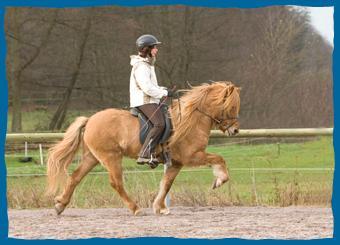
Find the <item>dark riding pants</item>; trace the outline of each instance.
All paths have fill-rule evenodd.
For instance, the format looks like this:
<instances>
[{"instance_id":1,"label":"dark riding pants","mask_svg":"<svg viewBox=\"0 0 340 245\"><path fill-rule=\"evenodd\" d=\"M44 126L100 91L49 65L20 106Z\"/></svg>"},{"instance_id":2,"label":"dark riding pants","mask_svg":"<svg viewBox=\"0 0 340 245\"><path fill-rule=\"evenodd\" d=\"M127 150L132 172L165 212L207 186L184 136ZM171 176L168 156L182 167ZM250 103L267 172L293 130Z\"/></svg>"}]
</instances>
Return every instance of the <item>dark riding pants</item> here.
<instances>
[{"instance_id":1,"label":"dark riding pants","mask_svg":"<svg viewBox=\"0 0 340 245\"><path fill-rule=\"evenodd\" d=\"M149 132L144 143L139 156L149 158L151 153L154 153L156 147L160 139L165 128L165 121L163 113L161 109L158 104L153 103L151 104L147 104L137 107L148 119L151 123L152 123L153 127Z\"/></svg>"}]
</instances>

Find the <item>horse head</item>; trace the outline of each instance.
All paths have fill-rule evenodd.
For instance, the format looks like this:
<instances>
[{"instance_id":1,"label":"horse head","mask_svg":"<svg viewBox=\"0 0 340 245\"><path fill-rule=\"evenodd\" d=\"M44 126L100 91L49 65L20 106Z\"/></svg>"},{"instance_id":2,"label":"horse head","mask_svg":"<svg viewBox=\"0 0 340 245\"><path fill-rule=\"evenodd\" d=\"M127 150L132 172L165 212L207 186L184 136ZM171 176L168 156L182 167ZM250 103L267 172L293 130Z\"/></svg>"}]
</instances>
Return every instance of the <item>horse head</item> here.
<instances>
[{"instance_id":1,"label":"horse head","mask_svg":"<svg viewBox=\"0 0 340 245\"><path fill-rule=\"evenodd\" d=\"M240 97L240 88L235 86L234 84L228 81L223 81L219 82L214 82L207 87L207 91L205 97L202 101L201 108L197 108L201 113L205 114L211 118L215 128L217 128L229 136L233 136L239 132L239 123Z\"/></svg>"},{"instance_id":2,"label":"horse head","mask_svg":"<svg viewBox=\"0 0 340 245\"><path fill-rule=\"evenodd\" d=\"M221 93L222 95L224 94L223 100L219 109L221 113L220 123L217 123L216 127L218 127L223 133L227 133L230 136L235 135L240 132L239 131L239 126L240 128L239 121L240 99L240 91L241 89L230 82L225 82L224 84L224 88ZM216 113L219 114L218 110ZM222 85L223 87L223 82Z\"/></svg>"},{"instance_id":3,"label":"horse head","mask_svg":"<svg viewBox=\"0 0 340 245\"><path fill-rule=\"evenodd\" d=\"M235 86L231 81L220 81L218 82L213 82L210 84L206 83L199 86L193 86L188 90L184 90L185 94L177 102L172 105L171 111L175 132L171 140L171 144L178 142L181 138L185 138L192 130L193 128L202 127L202 120L206 120L209 132L211 128L217 128L229 136L236 135L239 131L239 122L238 118L240 107L240 88Z\"/></svg>"}]
</instances>

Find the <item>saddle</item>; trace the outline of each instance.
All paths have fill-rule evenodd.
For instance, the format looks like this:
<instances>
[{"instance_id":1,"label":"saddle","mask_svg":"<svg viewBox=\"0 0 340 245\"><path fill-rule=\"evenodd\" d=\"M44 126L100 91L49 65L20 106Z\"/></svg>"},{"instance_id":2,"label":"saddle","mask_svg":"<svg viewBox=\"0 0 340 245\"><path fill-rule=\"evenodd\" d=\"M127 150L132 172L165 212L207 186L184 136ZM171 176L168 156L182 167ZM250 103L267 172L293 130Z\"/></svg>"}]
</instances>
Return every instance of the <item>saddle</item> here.
<instances>
[{"instance_id":1,"label":"saddle","mask_svg":"<svg viewBox=\"0 0 340 245\"><path fill-rule=\"evenodd\" d=\"M165 130L164 130L160 139L157 143L158 144L156 145L161 144L162 148L162 156L165 164L169 165L170 163L171 165L170 157L170 153L167 151L165 151L164 147L163 147L170 137L173 129L172 124L169 113L168 112L168 106L163 104L160 108L164 116L165 122ZM153 126L152 124L144 114L137 108L132 108L131 107L130 112L133 116L138 117L140 126L140 131L139 138L142 145L145 142L147 135Z\"/></svg>"},{"instance_id":2,"label":"saddle","mask_svg":"<svg viewBox=\"0 0 340 245\"><path fill-rule=\"evenodd\" d=\"M137 108L132 108L131 107L130 112L133 116L138 117L140 124L140 134L139 136L141 144L145 143L146 136L153 126L152 124L142 112ZM163 111L163 115L165 115L165 129L158 143L159 144L163 144L170 138L172 130L172 125L171 120L168 113L166 104L164 105L159 109Z\"/></svg>"}]
</instances>

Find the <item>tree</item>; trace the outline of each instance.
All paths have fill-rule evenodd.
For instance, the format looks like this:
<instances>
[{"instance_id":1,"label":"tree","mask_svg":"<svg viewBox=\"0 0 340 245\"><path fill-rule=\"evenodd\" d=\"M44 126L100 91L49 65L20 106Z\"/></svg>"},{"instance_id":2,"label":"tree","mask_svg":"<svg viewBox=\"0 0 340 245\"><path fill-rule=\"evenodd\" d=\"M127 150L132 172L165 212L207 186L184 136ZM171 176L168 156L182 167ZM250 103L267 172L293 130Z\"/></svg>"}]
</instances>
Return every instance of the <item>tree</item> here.
<instances>
[{"instance_id":1,"label":"tree","mask_svg":"<svg viewBox=\"0 0 340 245\"><path fill-rule=\"evenodd\" d=\"M29 41L24 40L22 31L23 25L27 23L28 20L24 20L23 22L19 23L20 18L20 13L19 9L15 8L7 8L7 18L14 21L10 23L12 23L6 31L6 37L13 40L12 42L8 41L8 53L7 58L9 67L8 78L11 85L12 103L12 132L20 132L22 129L22 120L21 116L22 108L22 95L23 75L25 71L29 69L33 62L37 59L44 48L47 45L53 29L56 23L55 20L58 13L56 9L49 19L45 19L48 21L48 28L42 35L40 43L37 45L33 44ZM30 53L26 59L21 58L22 54L24 50L25 46L28 46L34 50L34 51Z\"/></svg>"},{"instance_id":2,"label":"tree","mask_svg":"<svg viewBox=\"0 0 340 245\"><path fill-rule=\"evenodd\" d=\"M90 8L86 17L85 27L82 30L82 32L78 34L81 36L79 48L75 43L75 49L78 49L78 53L76 62L73 73L63 96L63 98L57 109L54 114L51 120L49 127L50 130L61 129L63 123L67 112L73 90L78 78L84 57L84 53L86 52L86 46L89 36L91 28L92 16L92 12L94 11Z\"/></svg>"},{"instance_id":3,"label":"tree","mask_svg":"<svg viewBox=\"0 0 340 245\"><path fill-rule=\"evenodd\" d=\"M53 111L53 116L45 128L57 130L67 126L66 116L70 108L80 114L85 110L98 110L109 107L127 108L129 104L129 79L131 68L129 64L129 56L136 53L135 40L140 34L151 33L158 37L162 43L156 65L156 71L160 85L169 87L175 84L180 88L186 87L186 79L195 85L212 80L230 80L242 87L241 102L241 125L246 128L283 127L311 127L332 125L332 83L331 58L332 50L310 26L307 14L285 6L250 9L232 9L200 8L185 6L152 6L129 8L112 6L87 9L59 9L57 18L53 18L55 9L19 8L20 16L17 31L6 32L9 50L14 56L8 58L8 74L10 82L10 95L19 93L12 78L31 58L35 58L21 73L19 83L25 91L18 97L27 100L34 98L42 98L38 102L31 100L32 105L46 105L48 111ZM15 30L15 19L7 18L8 30ZM325 98L320 101L314 100L321 95ZM42 45L49 32L47 44ZM54 20L53 30L48 32Z\"/></svg>"}]
</instances>

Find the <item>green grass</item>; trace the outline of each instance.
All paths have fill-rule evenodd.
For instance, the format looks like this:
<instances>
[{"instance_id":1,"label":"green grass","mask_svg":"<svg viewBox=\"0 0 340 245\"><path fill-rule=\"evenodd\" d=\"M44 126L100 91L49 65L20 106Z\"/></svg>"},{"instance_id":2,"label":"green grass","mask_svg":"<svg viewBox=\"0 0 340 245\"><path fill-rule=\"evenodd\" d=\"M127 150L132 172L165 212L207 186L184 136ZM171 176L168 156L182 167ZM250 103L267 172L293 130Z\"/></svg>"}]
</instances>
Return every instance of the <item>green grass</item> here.
<instances>
[{"instance_id":1,"label":"green grass","mask_svg":"<svg viewBox=\"0 0 340 245\"><path fill-rule=\"evenodd\" d=\"M270 205L278 206L297 205L318 205L329 206L331 201L333 180L333 170L322 170L322 168L334 168L334 155L331 137L322 137L315 140L301 143L294 143L266 144L214 146L209 146L206 151L222 155L227 161L230 172L231 180L219 189L211 190L211 185L214 179L211 168L207 167L194 169L184 168L177 177L171 191L171 199L172 205ZM119 207L123 206L120 200L109 184L107 173L102 166L97 166L91 173L104 172L104 174L98 174L88 175L77 188L70 205L74 207ZM134 160L125 158L123 165L125 170L124 179L126 189L133 199L137 200L140 205L146 207L150 205L157 192L163 170L162 165L152 171L146 166L137 165ZM28 177L8 177L8 203L10 208L29 208L52 207L52 200L44 195L46 176ZM45 166L39 165L38 152L30 152L34 157L37 163L19 163L18 157L6 156L7 175L26 174L45 174ZM297 170L274 170L275 168L297 168ZM76 160L71 166L70 171L74 170L78 164ZM312 168L320 170L298 170L300 168ZM273 168L273 170L260 170L264 168ZM133 170L146 172L128 172Z\"/></svg>"},{"instance_id":2,"label":"green grass","mask_svg":"<svg viewBox=\"0 0 340 245\"><path fill-rule=\"evenodd\" d=\"M252 145L242 146L234 145L226 147L209 147L209 151L222 155L227 160L229 159L231 165L239 167L263 167L278 167L282 168L287 167L314 167L316 168L321 167L334 167L334 157L331 137L321 137L319 140L309 141L302 143L291 143L269 144Z\"/></svg>"}]
</instances>

